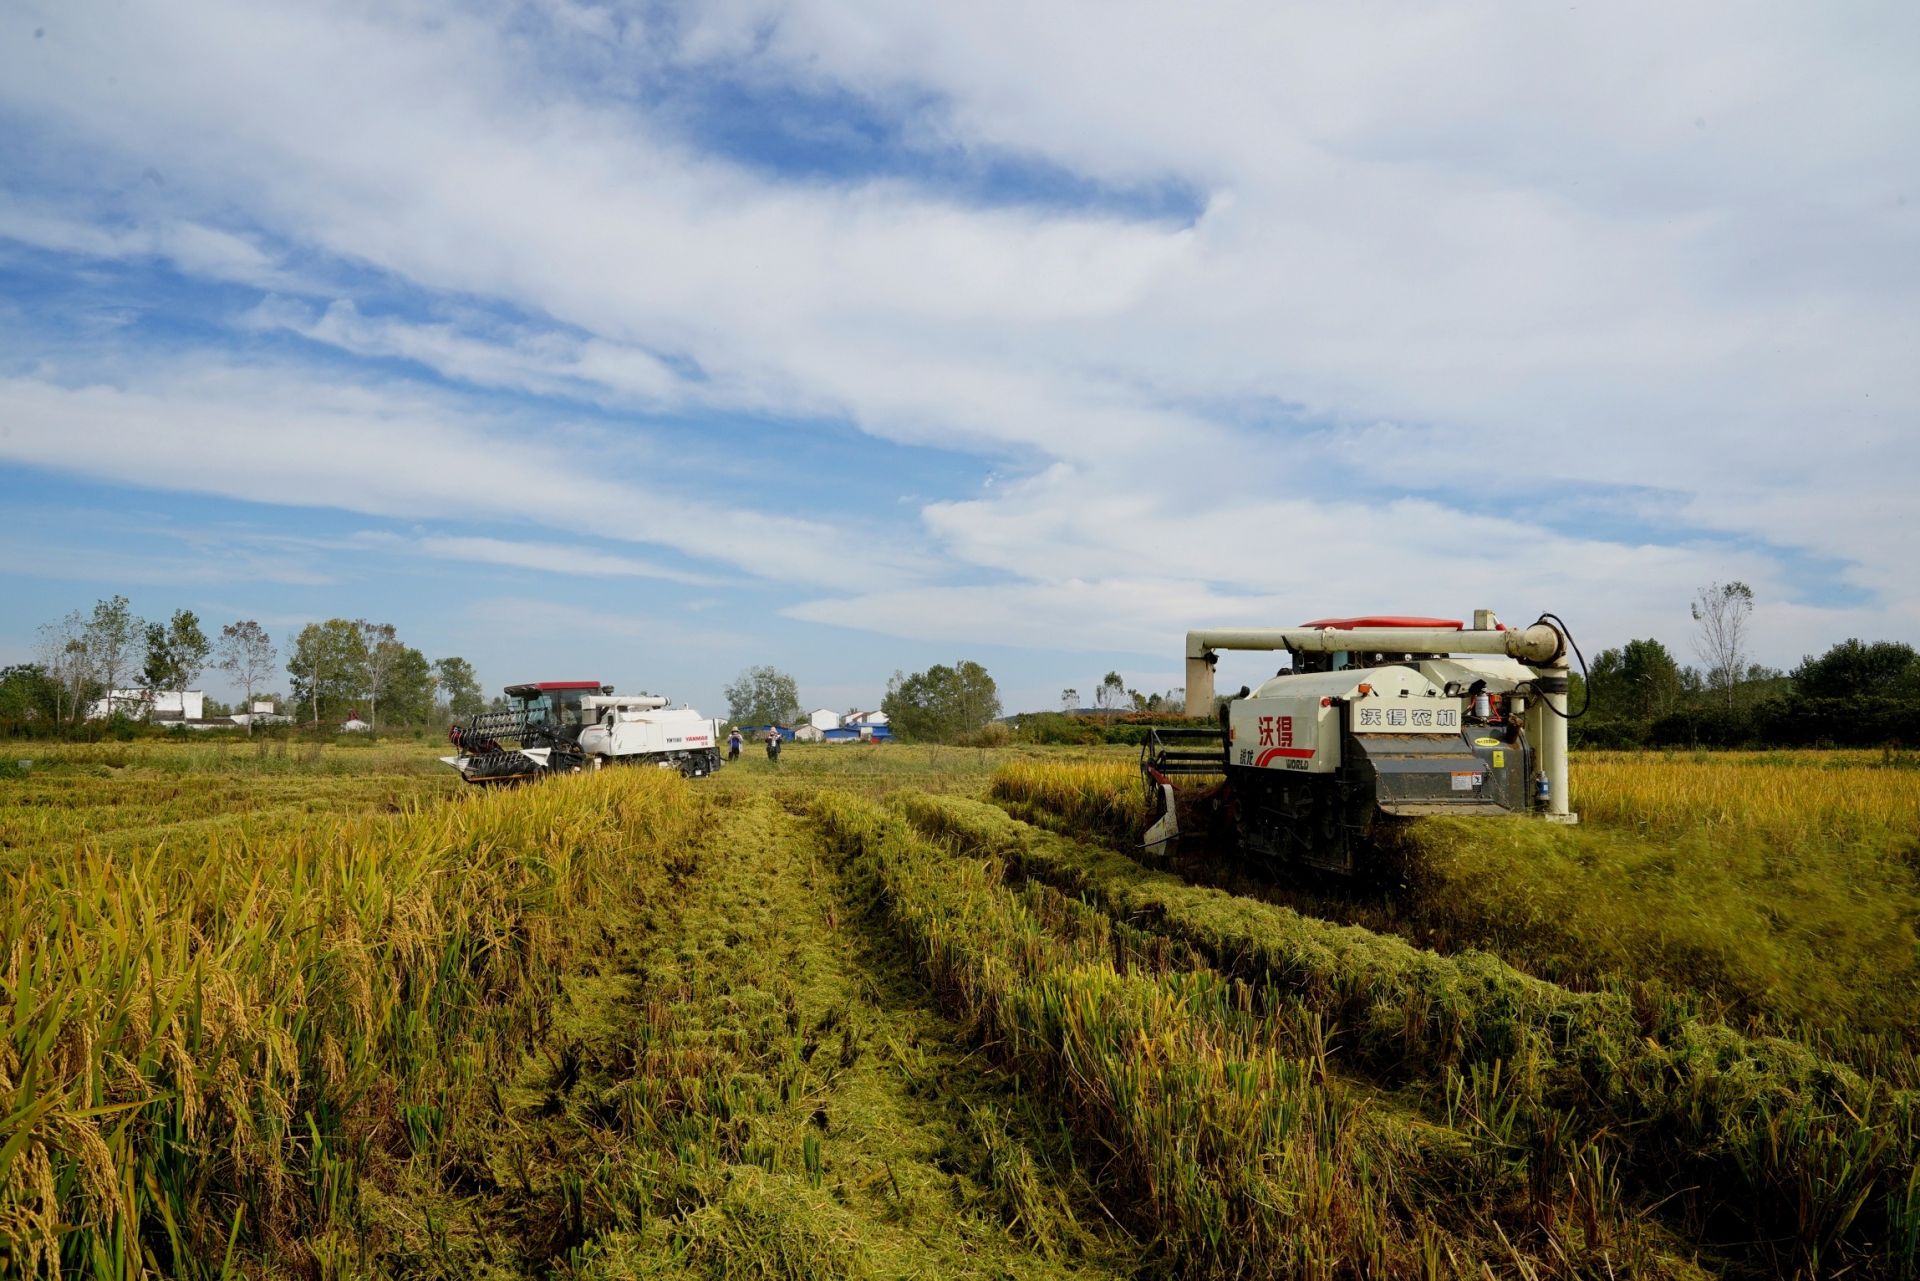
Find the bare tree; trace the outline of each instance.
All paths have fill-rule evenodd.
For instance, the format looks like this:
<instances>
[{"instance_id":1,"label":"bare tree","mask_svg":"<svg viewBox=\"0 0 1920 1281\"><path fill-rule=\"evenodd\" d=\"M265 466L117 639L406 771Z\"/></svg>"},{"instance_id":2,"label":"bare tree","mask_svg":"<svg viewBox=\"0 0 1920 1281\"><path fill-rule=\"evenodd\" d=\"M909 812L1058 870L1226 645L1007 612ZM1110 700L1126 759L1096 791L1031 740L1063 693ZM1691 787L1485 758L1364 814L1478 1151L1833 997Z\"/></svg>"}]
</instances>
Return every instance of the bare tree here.
<instances>
[{"instance_id":1,"label":"bare tree","mask_svg":"<svg viewBox=\"0 0 1920 1281\"><path fill-rule=\"evenodd\" d=\"M1101 684L1097 687L1095 697L1097 706L1104 711L1111 712L1118 709L1126 699L1127 693L1123 680L1117 672L1111 671L1103 677Z\"/></svg>"},{"instance_id":2,"label":"bare tree","mask_svg":"<svg viewBox=\"0 0 1920 1281\"><path fill-rule=\"evenodd\" d=\"M269 634L254 620L242 620L223 627L216 648L215 666L244 689L246 698L247 730L251 733L254 691L274 671L276 653Z\"/></svg>"},{"instance_id":3,"label":"bare tree","mask_svg":"<svg viewBox=\"0 0 1920 1281\"><path fill-rule=\"evenodd\" d=\"M1063 689L1061 696L1061 705L1063 713L1072 713L1079 705L1079 692L1075 689L1070 687Z\"/></svg>"},{"instance_id":4,"label":"bare tree","mask_svg":"<svg viewBox=\"0 0 1920 1281\"><path fill-rule=\"evenodd\" d=\"M57 686L56 721L78 720L94 675L86 640L87 617L76 609L55 623L40 626L37 656L40 664Z\"/></svg>"},{"instance_id":5,"label":"bare tree","mask_svg":"<svg viewBox=\"0 0 1920 1281\"><path fill-rule=\"evenodd\" d=\"M1691 608L1691 616L1700 628L1694 642L1695 651L1706 665L1710 685L1724 689L1729 709L1734 706L1735 690L1748 667L1746 651L1748 625L1754 604L1754 596L1750 586L1735 580L1726 584L1715 583L1701 589Z\"/></svg>"}]
</instances>

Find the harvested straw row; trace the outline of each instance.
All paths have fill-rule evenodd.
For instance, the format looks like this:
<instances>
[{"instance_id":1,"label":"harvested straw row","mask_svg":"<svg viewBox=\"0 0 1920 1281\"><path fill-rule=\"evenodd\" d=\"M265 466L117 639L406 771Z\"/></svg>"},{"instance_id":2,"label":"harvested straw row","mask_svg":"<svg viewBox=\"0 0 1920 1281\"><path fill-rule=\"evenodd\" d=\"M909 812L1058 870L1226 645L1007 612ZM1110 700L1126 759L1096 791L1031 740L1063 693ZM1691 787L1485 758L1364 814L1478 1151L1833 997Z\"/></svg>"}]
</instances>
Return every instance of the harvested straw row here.
<instances>
[{"instance_id":1,"label":"harvested straw row","mask_svg":"<svg viewBox=\"0 0 1920 1281\"><path fill-rule=\"evenodd\" d=\"M1786 1040L1746 1038L1720 1025L1686 1018L1679 1004L1616 994L1579 994L1520 974L1486 953L1438 956L1393 937L1326 922L1149 870L1122 855L1019 823L989 804L948 797L907 796L900 802L915 825L1007 861L1024 873L1085 895L1119 918L1177 936L1227 971L1290 991L1341 1029L1347 1054L1380 1076L1418 1077L1461 1065L1530 1064L1515 1082L1545 1106L1563 1109L1594 1133L1611 1130L1641 1176L1671 1189L1698 1188L1712 1214L1743 1220L1763 1249L1780 1248L1774 1263L1820 1271L1848 1262L1887 1276L1909 1276L1920 1256L1920 1110L1912 1093L1889 1089Z\"/></svg>"},{"instance_id":2,"label":"harvested straw row","mask_svg":"<svg viewBox=\"0 0 1920 1281\"><path fill-rule=\"evenodd\" d=\"M1064 937L1035 911L1032 895L1008 891L996 862L952 858L879 804L823 792L813 810L831 840L849 854L848 875L869 890L949 1005L973 1021L997 1058L1058 1105L1135 1217L1187 1275L1293 1276L1478 1274L1483 1266L1526 1272L1545 1270L1544 1258L1597 1267L1607 1258L1641 1275L1690 1275L1694 1267L1604 1199L1587 1196L1585 1217L1545 1207L1577 1182L1507 1149L1491 1153L1452 1127L1421 1119L1377 1092L1329 1077L1319 1022L1206 968L1158 974L1115 969L1097 935L1061 915Z\"/></svg>"}]
</instances>

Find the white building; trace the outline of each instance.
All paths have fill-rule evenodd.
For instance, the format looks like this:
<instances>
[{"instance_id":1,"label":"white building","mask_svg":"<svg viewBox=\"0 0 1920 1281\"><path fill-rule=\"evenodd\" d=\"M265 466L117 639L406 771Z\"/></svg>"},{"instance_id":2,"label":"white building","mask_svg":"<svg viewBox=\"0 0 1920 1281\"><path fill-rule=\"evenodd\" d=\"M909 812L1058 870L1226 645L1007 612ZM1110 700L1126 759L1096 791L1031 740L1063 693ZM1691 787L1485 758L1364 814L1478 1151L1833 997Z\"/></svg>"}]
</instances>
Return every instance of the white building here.
<instances>
[{"instance_id":1,"label":"white building","mask_svg":"<svg viewBox=\"0 0 1920 1281\"><path fill-rule=\"evenodd\" d=\"M868 711L850 710L841 717L841 726L847 728L856 728L862 726L885 726L889 724L889 717L883 712L875 710Z\"/></svg>"},{"instance_id":2,"label":"white building","mask_svg":"<svg viewBox=\"0 0 1920 1281\"><path fill-rule=\"evenodd\" d=\"M820 708L807 713L803 723L820 733L840 728L842 723L840 714L830 709Z\"/></svg>"},{"instance_id":3,"label":"white building","mask_svg":"<svg viewBox=\"0 0 1920 1281\"><path fill-rule=\"evenodd\" d=\"M114 689L109 697L96 700L89 709L88 719L106 719L111 712L135 719L148 719L158 721L198 721L204 718L205 693L198 690L172 691L141 689Z\"/></svg>"}]
</instances>

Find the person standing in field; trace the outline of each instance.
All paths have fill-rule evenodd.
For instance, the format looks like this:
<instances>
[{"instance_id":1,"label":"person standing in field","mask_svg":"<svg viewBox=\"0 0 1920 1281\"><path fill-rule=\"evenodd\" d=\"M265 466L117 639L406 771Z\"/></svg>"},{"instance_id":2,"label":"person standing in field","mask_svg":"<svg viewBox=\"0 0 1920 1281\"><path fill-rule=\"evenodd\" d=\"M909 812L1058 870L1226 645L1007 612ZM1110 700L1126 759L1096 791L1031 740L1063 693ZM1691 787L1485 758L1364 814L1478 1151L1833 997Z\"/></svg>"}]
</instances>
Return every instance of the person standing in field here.
<instances>
[{"instance_id":1,"label":"person standing in field","mask_svg":"<svg viewBox=\"0 0 1920 1281\"><path fill-rule=\"evenodd\" d=\"M782 745L782 737L778 726L769 727L766 746L769 762L777 765Z\"/></svg>"},{"instance_id":2,"label":"person standing in field","mask_svg":"<svg viewBox=\"0 0 1920 1281\"><path fill-rule=\"evenodd\" d=\"M727 759L730 763L739 760L743 744L743 738L738 727L734 727L730 732L728 739L728 746Z\"/></svg>"}]
</instances>

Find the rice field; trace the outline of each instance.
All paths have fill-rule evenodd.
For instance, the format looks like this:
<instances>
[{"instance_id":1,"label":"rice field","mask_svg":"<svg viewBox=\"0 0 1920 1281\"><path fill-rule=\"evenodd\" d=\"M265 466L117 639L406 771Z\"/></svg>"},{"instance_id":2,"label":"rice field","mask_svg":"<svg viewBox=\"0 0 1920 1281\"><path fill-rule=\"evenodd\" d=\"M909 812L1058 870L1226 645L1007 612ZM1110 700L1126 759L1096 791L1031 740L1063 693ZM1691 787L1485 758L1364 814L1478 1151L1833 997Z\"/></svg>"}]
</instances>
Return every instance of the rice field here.
<instances>
[{"instance_id":1,"label":"rice field","mask_svg":"<svg viewBox=\"0 0 1920 1281\"><path fill-rule=\"evenodd\" d=\"M429 745L142 744L11 748L0 780L0 1275L106 1277L1618 1277L1913 1276L1920 1267L1920 771L1874 753L1576 757L1577 827L1428 820L1395 831L1390 883L1274 882L1193 854L1159 868L1132 857L1143 799L1128 749L789 748L777 766L752 753L710 781L622 770L487 794L460 787Z\"/></svg>"}]
</instances>

